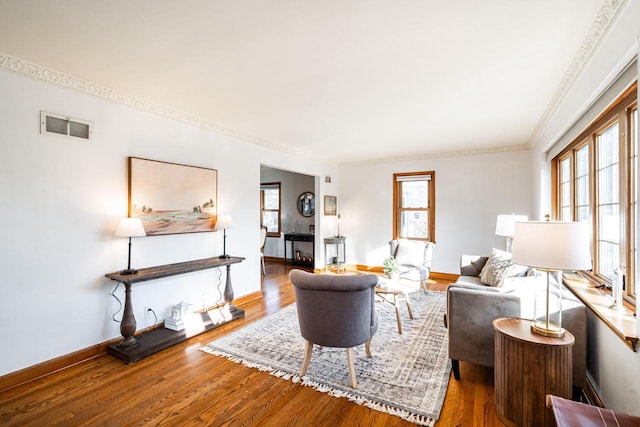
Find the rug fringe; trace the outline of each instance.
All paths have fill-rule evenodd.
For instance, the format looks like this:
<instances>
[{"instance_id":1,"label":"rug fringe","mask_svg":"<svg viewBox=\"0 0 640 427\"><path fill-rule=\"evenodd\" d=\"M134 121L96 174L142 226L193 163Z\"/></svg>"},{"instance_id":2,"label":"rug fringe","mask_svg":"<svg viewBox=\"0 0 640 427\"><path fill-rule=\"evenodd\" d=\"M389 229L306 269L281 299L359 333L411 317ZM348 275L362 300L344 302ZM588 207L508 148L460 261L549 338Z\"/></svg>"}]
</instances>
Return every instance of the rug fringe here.
<instances>
[{"instance_id":1,"label":"rug fringe","mask_svg":"<svg viewBox=\"0 0 640 427\"><path fill-rule=\"evenodd\" d=\"M260 371L267 372L273 376L311 387L320 392L326 393L337 398L343 397L354 403L382 412L390 414L419 425L430 427L434 426L435 420L430 418L397 408L353 394L343 390L339 390L321 383L311 380L307 376L301 377L299 375L276 369L224 352L215 350L207 346L199 348L202 351L217 356L223 357L235 363L242 364L250 368L254 368Z\"/></svg>"}]
</instances>

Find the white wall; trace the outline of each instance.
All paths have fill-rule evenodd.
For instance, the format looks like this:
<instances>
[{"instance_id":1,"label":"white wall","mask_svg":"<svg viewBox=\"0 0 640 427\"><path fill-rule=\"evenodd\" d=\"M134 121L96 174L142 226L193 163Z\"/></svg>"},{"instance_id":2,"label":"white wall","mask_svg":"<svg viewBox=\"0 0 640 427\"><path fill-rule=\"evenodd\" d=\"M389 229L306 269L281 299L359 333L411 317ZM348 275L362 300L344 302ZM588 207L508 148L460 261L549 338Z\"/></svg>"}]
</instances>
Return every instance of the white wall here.
<instances>
[{"instance_id":1,"label":"white wall","mask_svg":"<svg viewBox=\"0 0 640 427\"><path fill-rule=\"evenodd\" d=\"M619 18L572 86L546 127L534 143L531 156L532 174L532 199L533 211L540 216L549 212L551 200L550 187L550 165L546 158L545 151L560 139L565 131L580 117L588 106L612 81L629 58L638 53L638 37L640 30L640 0L631 0L627 5L623 15ZM588 349L587 362L588 376L607 408L640 416L640 353L631 350L600 320L588 310Z\"/></svg>"},{"instance_id":2,"label":"white wall","mask_svg":"<svg viewBox=\"0 0 640 427\"><path fill-rule=\"evenodd\" d=\"M459 274L459 259L461 254L489 254L493 246L504 250L505 239L494 235L497 214L530 214L530 164L528 151L509 152L356 166L345 166L340 169L341 184L339 202L342 215L341 233L347 236L347 264L380 265L389 252L388 241L392 238L393 192L393 174L403 172L435 171L436 195L436 245L433 257L433 272Z\"/></svg>"},{"instance_id":3,"label":"white wall","mask_svg":"<svg viewBox=\"0 0 640 427\"><path fill-rule=\"evenodd\" d=\"M261 162L283 168L287 165L299 165L299 172L317 176L336 175L337 167L295 157L152 114L8 73L0 72L0 118L0 186L2 237L0 245L0 338L4 344L0 366L1 375L118 337L119 324L110 319L119 306L109 294L115 285L103 275L127 266L127 239L113 237L119 218L127 215L127 156L133 156L218 169L218 213L232 215L236 228L228 231L227 248L232 255L246 257L245 262L231 267L236 298L260 290L259 245L259 191ZM170 305L186 300L197 307L219 300L217 271L210 270L133 285L134 313L140 330L154 321L143 317L144 306L153 308L161 321ZM215 256L222 252L222 232L134 238L131 266L142 267ZM39 134L39 115L41 110L89 120L95 125L91 141ZM123 301L123 291L121 286L115 294Z\"/></svg>"},{"instance_id":4,"label":"white wall","mask_svg":"<svg viewBox=\"0 0 640 427\"><path fill-rule=\"evenodd\" d=\"M261 168L261 183L277 182L281 182L281 236L278 238L268 236L265 247L265 256L284 258L284 234L293 232L304 233L310 233L309 225L315 225L316 215L318 215L318 198L315 199L316 207L316 214L310 217L303 217L297 210L297 200L300 195L305 192L311 192L315 194L315 179L311 176L269 167L263 165ZM311 243L296 243L296 249L302 251L304 255L312 256L312 250ZM287 256L292 257L290 243L288 243Z\"/></svg>"}]
</instances>

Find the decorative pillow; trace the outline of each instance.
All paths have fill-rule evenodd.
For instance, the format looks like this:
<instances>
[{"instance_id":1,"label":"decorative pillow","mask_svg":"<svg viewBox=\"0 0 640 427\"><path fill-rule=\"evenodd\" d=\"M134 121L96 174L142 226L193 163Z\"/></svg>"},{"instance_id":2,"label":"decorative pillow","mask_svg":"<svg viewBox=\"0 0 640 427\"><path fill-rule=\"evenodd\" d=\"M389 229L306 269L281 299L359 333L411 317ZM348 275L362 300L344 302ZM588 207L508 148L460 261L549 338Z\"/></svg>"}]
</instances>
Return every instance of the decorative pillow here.
<instances>
[{"instance_id":1,"label":"decorative pillow","mask_svg":"<svg viewBox=\"0 0 640 427\"><path fill-rule=\"evenodd\" d=\"M480 274L481 282L494 287L501 287L505 278L514 276L521 275L526 271L527 267L514 264L511 261L512 254L493 248L490 256Z\"/></svg>"},{"instance_id":2,"label":"decorative pillow","mask_svg":"<svg viewBox=\"0 0 640 427\"><path fill-rule=\"evenodd\" d=\"M396 258L399 264L404 265L411 265L416 266L423 265L425 254L425 243L419 241L399 240L395 258Z\"/></svg>"}]
</instances>

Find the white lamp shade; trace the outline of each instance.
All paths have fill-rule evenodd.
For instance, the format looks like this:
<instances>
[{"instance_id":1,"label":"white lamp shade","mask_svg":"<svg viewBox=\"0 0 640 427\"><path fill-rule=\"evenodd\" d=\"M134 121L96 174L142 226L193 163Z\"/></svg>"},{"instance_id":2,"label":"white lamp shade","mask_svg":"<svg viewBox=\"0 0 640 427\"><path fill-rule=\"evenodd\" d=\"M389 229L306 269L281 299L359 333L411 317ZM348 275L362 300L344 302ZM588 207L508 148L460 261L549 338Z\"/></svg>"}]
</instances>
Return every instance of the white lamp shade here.
<instances>
[{"instance_id":1,"label":"white lamp shade","mask_svg":"<svg viewBox=\"0 0 640 427\"><path fill-rule=\"evenodd\" d=\"M591 269L590 239L589 228L586 222L543 222L516 222L512 252L512 262L518 264L537 268L553 270L586 270Z\"/></svg>"},{"instance_id":2,"label":"white lamp shade","mask_svg":"<svg viewBox=\"0 0 640 427\"><path fill-rule=\"evenodd\" d=\"M122 218L115 232L115 236L122 237L141 237L146 235L142 222L140 218Z\"/></svg>"},{"instance_id":3,"label":"white lamp shade","mask_svg":"<svg viewBox=\"0 0 640 427\"><path fill-rule=\"evenodd\" d=\"M219 217L218 218L216 224L216 230L221 229L232 229L235 227L234 226L231 215L223 215Z\"/></svg>"},{"instance_id":4,"label":"white lamp shade","mask_svg":"<svg viewBox=\"0 0 640 427\"><path fill-rule=\"evenodd\" d=\"M510 214L508 215L498 215L497 217L495 233L497 236L512 237L514 236L515 226L515 222L526 222L529 218L525 215L520 215Z\"/></svg>"}]
</instances>

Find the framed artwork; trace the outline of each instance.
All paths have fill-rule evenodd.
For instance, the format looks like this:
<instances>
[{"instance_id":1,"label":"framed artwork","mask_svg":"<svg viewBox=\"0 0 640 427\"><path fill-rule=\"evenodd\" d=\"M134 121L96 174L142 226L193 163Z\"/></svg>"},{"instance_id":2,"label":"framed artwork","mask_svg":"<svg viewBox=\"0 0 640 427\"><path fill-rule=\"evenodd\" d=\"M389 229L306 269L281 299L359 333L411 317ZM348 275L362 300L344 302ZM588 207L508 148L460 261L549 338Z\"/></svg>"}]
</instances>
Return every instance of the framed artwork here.
<instances>
[{"instance_id":1,"label":"framed artwork","mask_svg":"<svg viewBox=\"0 0 640 427\"><path fill-rule=\"evenodd\" d=\"M214 231L217 219L217 170L132 157L129 157L129 217L140 217L147 235L158 235Z\"/></svg>"},{"instance_id":2,"label":"framed artwork","mask_svg":"<svg viewBox=\"0 0 640 427\"><path fill-rule=\"evenodd\" d=\"M335 196L329 196L325 195L324 198L324 215L333 216L337 215L337 197Z\"/></svg>"}]
</instances>

